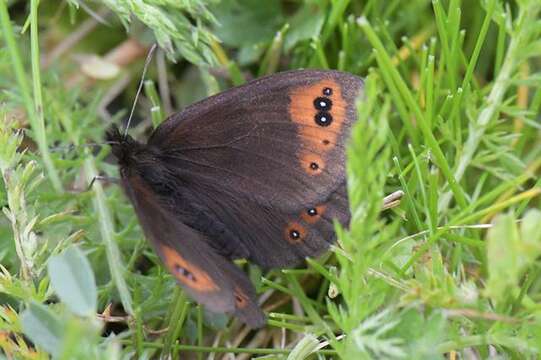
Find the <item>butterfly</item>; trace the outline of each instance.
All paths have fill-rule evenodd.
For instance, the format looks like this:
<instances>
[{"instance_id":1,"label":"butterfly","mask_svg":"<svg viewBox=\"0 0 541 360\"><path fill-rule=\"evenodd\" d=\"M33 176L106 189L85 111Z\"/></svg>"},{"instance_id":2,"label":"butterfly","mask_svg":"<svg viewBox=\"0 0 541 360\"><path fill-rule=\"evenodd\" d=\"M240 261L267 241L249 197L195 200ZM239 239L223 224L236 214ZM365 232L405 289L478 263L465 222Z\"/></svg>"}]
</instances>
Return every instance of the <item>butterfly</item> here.
<instances>
[{"instance_id":1,"label":"butterfly","mask_svg":"<svg viewBox=\"0 0 541 360\"><path fill-rule=\"evenodd\" d=\"M363 92L362 78L347 73L329 70L296 70L263 77L202 100L171 116L155 129L146 143L137 141L113 127L107 132L107 139L118 162L121 184L133 206L145 235L167 268L191 297L211 311L233 314L254 329L266 323L265 315L258 305L254 288L247 276L232 260L244 258L266 269L298 266L305 258L321 255L335 241L334 220L346 226L350 217L346 187L345 150L351 127L357 117L356 100Z\"/></svg>"}]
</instances>

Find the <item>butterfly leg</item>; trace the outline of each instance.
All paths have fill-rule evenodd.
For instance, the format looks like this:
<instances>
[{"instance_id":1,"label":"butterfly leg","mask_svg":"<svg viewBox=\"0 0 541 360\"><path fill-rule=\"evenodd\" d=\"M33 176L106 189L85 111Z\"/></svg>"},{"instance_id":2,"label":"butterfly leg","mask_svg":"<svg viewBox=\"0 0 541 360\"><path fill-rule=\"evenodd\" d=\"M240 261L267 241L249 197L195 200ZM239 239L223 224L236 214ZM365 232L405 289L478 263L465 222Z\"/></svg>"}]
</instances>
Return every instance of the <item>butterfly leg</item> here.
<instances>
[{"instance_id":1,"label":"butterfly leg","mask_svg":"<svg viewBox=\"0 0 541 360\"><path fill-rule=\"evenodd\" d=\"M121 179L113 177L105 176L101 176L97 175L99 176L94 176L88 186L85 192L90 190L96 181L102 181L110 183L119 184L120 180Z\"/></svg>"}]
</instances>

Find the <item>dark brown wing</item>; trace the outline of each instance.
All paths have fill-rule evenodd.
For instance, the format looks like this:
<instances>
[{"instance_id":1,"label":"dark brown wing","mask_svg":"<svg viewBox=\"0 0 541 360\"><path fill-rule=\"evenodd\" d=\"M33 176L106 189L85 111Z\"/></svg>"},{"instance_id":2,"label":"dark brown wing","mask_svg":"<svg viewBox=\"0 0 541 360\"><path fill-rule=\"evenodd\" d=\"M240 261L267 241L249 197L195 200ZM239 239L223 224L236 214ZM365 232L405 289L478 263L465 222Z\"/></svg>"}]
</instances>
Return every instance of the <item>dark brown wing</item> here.
<instances>
[{"instance_id":1,"label":"dark brown wing","mask_svg":"<svg viewBox=\"0 0 541 360\"><path fill-rule=\"evenodd\" d=\"M153 134L148 143L149 147L157 150L159 161L167 167L170 177L183 194L177 198L177 207L182 207L187 203L194 205L191 210L177 213L178 218L210 236L211 246L229 258L245 257L266 268L292 266L300 263L305 257L320 255L334 240L333 219L337 219L343 224L347 224L349 217L345 180L345 157L344 150L351 126L356 118L355 100L362 92L363 84L361 79L353 75L334 71L303 70L272 75L224 92L195 104L164 122Z\"/></svg>"},{"instance_id":2,"label":"dark brown wing","mask_svg":"<svg viewBox=\"0 0 541 360\"><path fill-rule=\"evenodd\" d=\"M209 245L210 241L203 235L178 220L168 208L167 202L163 201L147 184L141 177L128 171L122 179L124 187L133 204L142 227L146 236L162 259L166 267L176 278L180 284L189 295L198 302L206 306L210 311L233 313L246 323L252 327L262 327L265 322L265 317L257 303L254 289L247 277L239 268L219 254Z\"/></svg>"},{"instance_id":3,"label":"dark brown wing","mask_svg":"<svg viewBox=\"0 0 541 360\"><path fill-rule=\"evenodd\" d=\"M191 184L188 191L193 191L192 203L205 204L205 212L190 212L196 216L180 213L180 217L207 234L212 241L210 245L225 256L231 258L246 258L265 268L290 267L299 264L308 256L314 257L323 253L336 239L333 220L337 220L345 226L349 221L349 210L345 184L343 183L323 201L308 205L296 211L286 211L258 203L255 199L231 194L218 194L201 184Z\"/></svg>"},{"instance_id":4,"label":"dark brown wing","mask_svg":"<svg viewBox=\"0 0 541 360\"><path fill-rule=\"evenodd\" d=\"M220 192L237 194L256 199L258 203L287 211L295 212L309 205L323 201L345 181L345 164L344 149L351 125L356 118L355 98L360 95L363 85L361 79L350 74L334 71L302 70L272 75L226 91L197 103L172 116L156 129L148 144L160 150L162 159L175 169L176 176L190 182L201 182L216 188Z\"/></svg>"}]
</instances>

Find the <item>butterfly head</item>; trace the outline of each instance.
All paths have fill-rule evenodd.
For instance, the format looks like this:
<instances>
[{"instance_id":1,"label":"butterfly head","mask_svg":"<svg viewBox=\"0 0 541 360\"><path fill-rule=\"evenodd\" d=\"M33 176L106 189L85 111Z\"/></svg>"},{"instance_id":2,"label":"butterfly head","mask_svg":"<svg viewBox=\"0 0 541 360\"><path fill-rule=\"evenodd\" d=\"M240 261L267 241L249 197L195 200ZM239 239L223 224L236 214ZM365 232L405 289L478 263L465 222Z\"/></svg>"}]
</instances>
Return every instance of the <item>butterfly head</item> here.
<instances>
[{"instance_id":1,"label":"butterfly head","mask_svg":"<svg viewBox=\"0 0 541 360\"><path fill-rule=\"evenodd\" d=\"M137 151L141 148L141 144L128 135L122 134L117 126L113 125L106 133L106 141L111 147L113 155L117 158L118 162L121 167L128 167L133 164Z\"/></svg>"}]
</instances>

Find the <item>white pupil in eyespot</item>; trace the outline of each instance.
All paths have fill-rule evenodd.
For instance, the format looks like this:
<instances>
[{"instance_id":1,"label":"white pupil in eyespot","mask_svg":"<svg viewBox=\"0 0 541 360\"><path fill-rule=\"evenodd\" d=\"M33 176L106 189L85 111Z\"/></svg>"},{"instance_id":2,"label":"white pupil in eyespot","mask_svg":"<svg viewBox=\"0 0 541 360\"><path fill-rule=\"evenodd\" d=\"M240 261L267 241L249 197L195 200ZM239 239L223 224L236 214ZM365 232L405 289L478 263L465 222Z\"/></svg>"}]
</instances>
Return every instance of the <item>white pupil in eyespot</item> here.
<instances>
[{"instance_id":1,"label":"white pupil in eyespot","mask_svg":"<svg viewBox=\"0 0 541 360\"><path fill-rule=\"evenodd\" d=\"M194 276L191 272L177 264L175 265L175 269L178 274L187 278L190 280L195 281L195 277Z\"/></svg>"}]
</instances>

